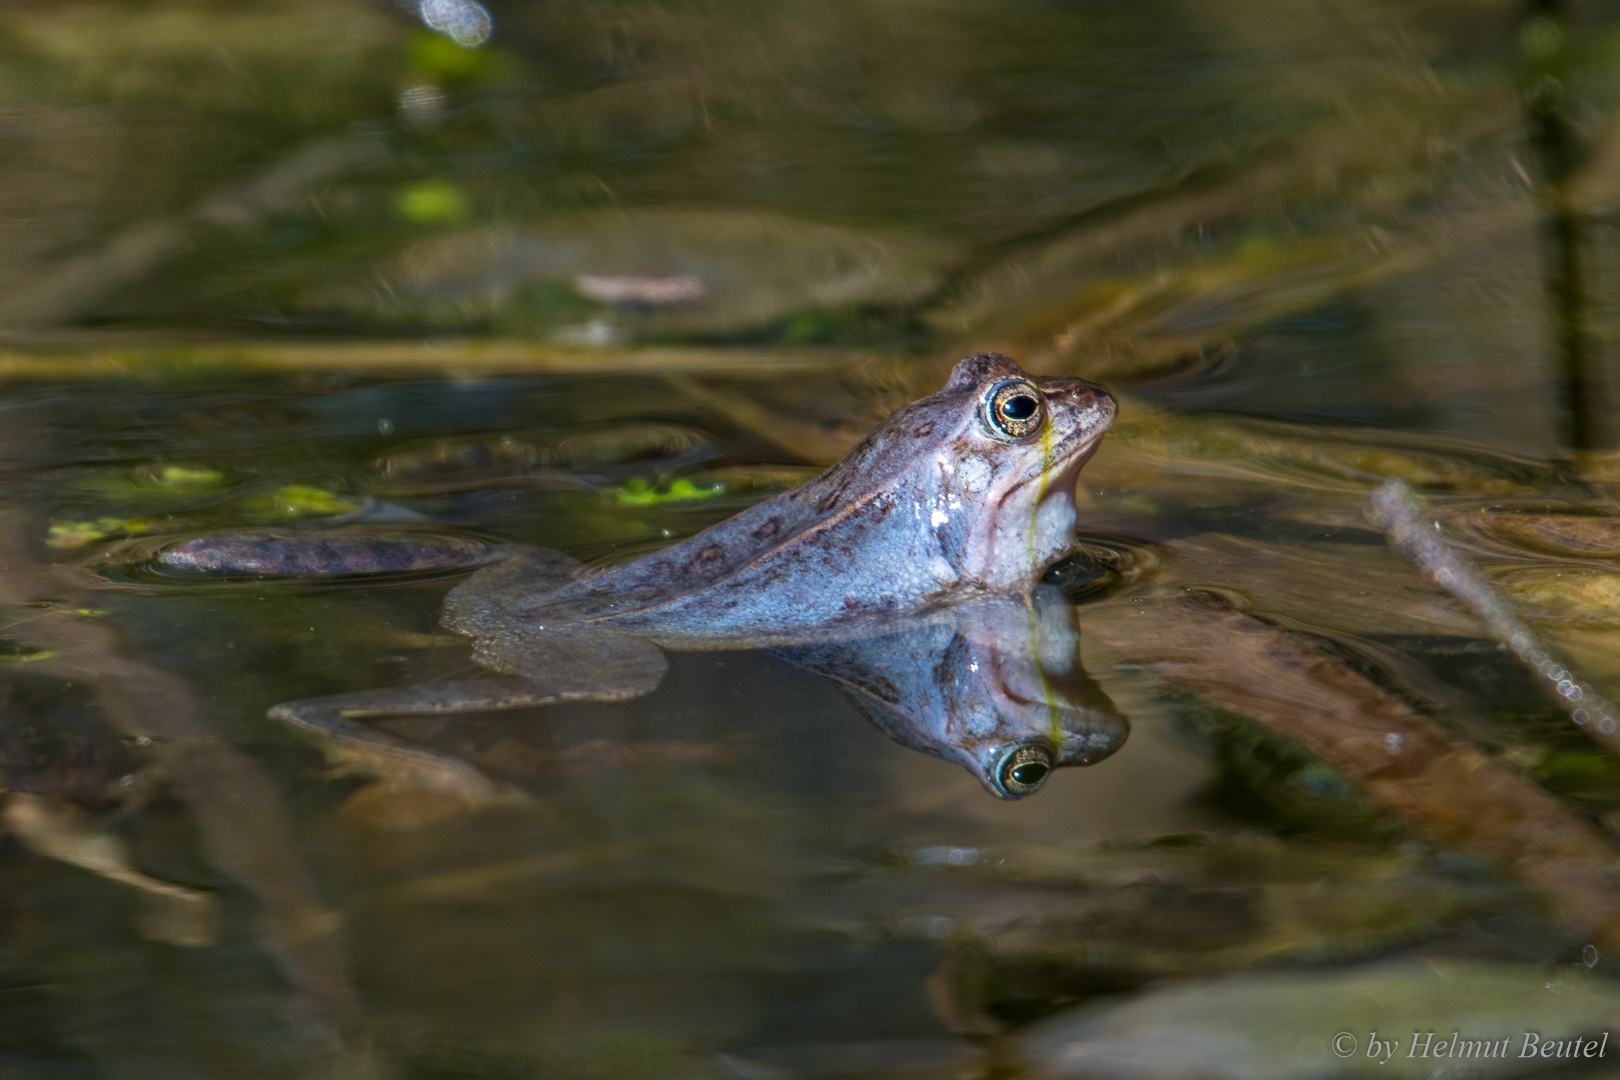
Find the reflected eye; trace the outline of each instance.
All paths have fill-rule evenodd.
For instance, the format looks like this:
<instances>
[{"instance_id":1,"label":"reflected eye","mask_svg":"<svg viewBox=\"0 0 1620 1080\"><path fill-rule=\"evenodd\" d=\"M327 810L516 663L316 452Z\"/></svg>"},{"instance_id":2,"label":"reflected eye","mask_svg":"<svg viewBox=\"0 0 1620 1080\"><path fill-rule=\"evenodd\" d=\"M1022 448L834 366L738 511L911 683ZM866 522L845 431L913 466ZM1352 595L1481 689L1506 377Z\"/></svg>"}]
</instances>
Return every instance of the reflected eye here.
<instances>
[{"instance_id":1,"label":"reflected eye","mask_svg":"<svg viewBox=\"0 0 1620 1080\"><path fill-rule=\"evenodd\" d=\"M1010 771L1009 777L1020 785L1033 786L1042 782L1049 771L1045 763L1037 761L1031 761L1018 766Z\"/></svg>"},{"instance_id":2,"label":"reflected eye","mask_svg":"<svg viewBox=\"0 0 1620 1080\"><path fill-rule=\"evenodd\" d=\"M987 397L985 405L988 421L997 432L1013 438L1024 438L1039 430L1044 416L1044 403L1039 391L1025 380L1012 380L996 385Z\"/></svg>"},{"instance_id":3,"label":"reflected eye","mask_svg":"<svg viewBox=\"0 0 1620 1080\"><path fill-rule=\"evenodd\" d=\"M999 779L1002 787L1010 796L1017 798L1031 794L1042 786L1052 770L1053 761L1051 753L1042 745L1026 745L1009 754L1001 765Z\"/></svg>"}]
</instances>

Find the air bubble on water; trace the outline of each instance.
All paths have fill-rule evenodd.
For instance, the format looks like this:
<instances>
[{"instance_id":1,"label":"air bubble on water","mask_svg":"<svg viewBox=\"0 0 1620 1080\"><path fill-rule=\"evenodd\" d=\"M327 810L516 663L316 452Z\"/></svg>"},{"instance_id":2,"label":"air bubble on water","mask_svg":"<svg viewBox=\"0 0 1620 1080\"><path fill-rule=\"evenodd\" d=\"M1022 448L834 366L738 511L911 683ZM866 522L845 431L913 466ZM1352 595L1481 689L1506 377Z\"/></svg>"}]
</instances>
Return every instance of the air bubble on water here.
<instances>
[{"instance_id":1,"label":"air bubble on water","mask_svg":"<svg viewBox=\"0 0 1620 1080\"><path fill-rule=\"evenodd\" d=\"M486 42L492 33L493 21L487 9L472 0L421 0L419 10L422 21L429 27L446 35L464 48L477 48Z\"/></svg>"}]
</instances>

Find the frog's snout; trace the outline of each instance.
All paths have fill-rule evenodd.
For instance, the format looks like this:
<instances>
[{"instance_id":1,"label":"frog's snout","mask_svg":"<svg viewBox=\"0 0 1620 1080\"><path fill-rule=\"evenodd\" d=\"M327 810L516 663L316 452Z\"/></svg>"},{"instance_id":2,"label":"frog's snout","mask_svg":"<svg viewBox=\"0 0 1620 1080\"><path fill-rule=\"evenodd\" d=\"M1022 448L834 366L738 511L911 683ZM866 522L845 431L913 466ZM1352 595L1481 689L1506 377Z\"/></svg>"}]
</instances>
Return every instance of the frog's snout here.
<instances>
[{"instance_id":1,"label":"frog's snout","mask_svg":"<svg viewBox=\"0 0 1620 1080\"><path fill-rule=\"evenodd\" d=\"M1076 377L1062 380L1048 380L1048 385L1042 387L1048 397L1067 406L1070 421L1084 434L1100 433L1111 425L1117 415L1118 403L1112 392L1100 384Z\"/></svg>"}]
</instances>

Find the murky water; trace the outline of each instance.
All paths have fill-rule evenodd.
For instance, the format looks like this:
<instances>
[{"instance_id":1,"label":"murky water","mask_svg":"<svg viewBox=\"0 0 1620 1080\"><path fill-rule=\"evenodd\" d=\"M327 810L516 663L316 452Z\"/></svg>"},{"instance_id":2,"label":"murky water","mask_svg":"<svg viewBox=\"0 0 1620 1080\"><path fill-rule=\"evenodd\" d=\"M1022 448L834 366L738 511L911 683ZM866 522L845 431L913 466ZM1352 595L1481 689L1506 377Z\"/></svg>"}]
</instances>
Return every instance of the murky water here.
<instances>
[{"instance_id":1,"label":"murky water","mask_svg":"<svg viewBox=\"0 0 1620 1080\"><path fill-rule=\"evenodd\" d=\"M1615 14L1607 4L910 4L489 4L490 38L475 4L19 5L0 35L0 1072L22 1076L730 1077L1439 1075L1466 1044L1469 1074L1607 1075L1620 940L1620 768L1473 617L1389 549L1362 502L1389 475L1426 492L1449 536L1592 687L1620 696L1620 431L1612 422ZM1081 477L1079 555L1051 573L1079 623L1077 698L1130 730L1106 761L1058 771L1029 799L998 801L964 768L898 744L860 692L764 651L675 653L657 690L630 701L374 720L377 729L473 766L500 794L478 801L331 764L317 741L265 715L289 699L480 677L467 640L438 625L445 593L510 542L548 546L598 566L653 552L813 476L969 352L999 348L1039 373L1085 375L1118 392L1121 418ZM253 560L318 526L330 543L302 566Z\"/></svg>"}]
</instances>

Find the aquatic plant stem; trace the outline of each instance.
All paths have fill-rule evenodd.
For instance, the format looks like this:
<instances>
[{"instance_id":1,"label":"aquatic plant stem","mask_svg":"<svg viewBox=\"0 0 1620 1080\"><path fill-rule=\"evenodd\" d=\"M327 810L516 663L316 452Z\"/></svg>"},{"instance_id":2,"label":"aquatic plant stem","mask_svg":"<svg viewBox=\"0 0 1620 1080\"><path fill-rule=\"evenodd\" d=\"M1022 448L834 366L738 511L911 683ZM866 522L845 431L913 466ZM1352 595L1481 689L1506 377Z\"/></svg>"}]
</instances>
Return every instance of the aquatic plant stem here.
<instances>
[{"instance_id":1,"label":"aquatic plant stem","mask_svg":"<svg viewBox=\"0 0 1620 1080\"><path fill-rule=\"evenodd\" d=\"M1516 614L1506 599L1496 590L1467 556L1446 543L1426 501L1401 480L1391 477L1367 496L1369 516L1384 530L1392 547L1412 561L1425 577L1463 603L1488 626L1492 636L1508 648L1534 675L1577 725L1608 747L1620 752L1615 706L1567 665L1555 658L1536 634Z\"/></svg>"}]
</instances>

